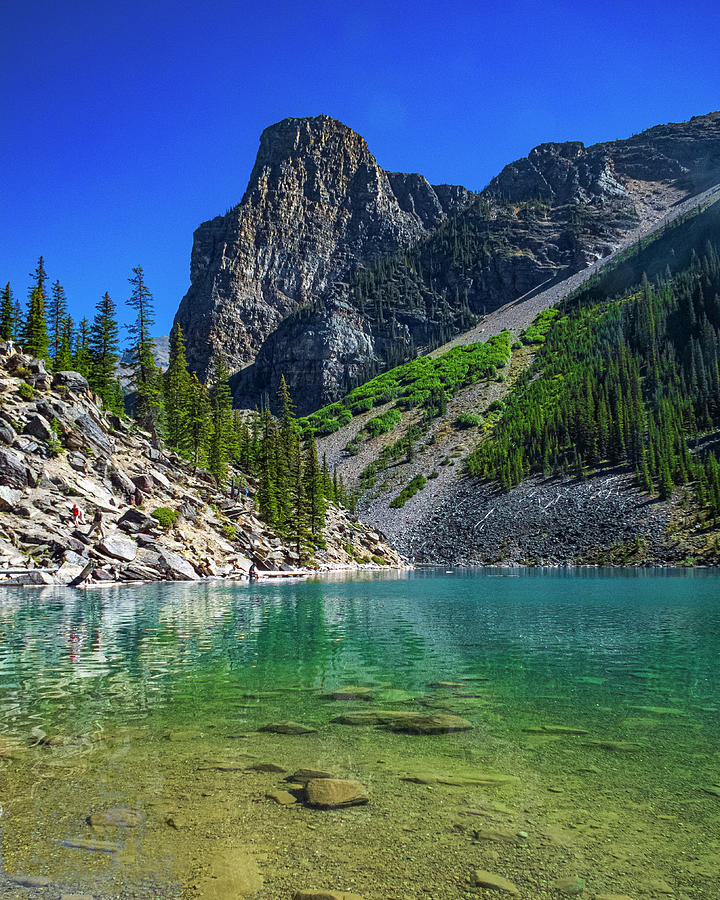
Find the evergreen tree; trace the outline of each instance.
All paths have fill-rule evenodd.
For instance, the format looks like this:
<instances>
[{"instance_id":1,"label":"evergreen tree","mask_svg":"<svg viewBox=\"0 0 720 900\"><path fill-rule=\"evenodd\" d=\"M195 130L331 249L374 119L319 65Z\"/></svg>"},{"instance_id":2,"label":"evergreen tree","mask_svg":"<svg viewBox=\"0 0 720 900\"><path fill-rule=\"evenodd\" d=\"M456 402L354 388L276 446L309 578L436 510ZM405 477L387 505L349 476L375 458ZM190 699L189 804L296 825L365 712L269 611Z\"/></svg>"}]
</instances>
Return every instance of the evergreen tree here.
<instances>
[{"instance_id":1,"label":"evergreen tree","mask_svg":"<svg viewBox=\"0 0 720 900\"><path fill-rule=\"evenodd\" d=\"M97 304L96 312L90 334L91 365L90 370L90 385L100 396L107 407L117 412L123 412L123 406L118 408L118 402L116 372L119 344L119 330L114 303L106 291Z\"/></svg>"},{"instance_id":2,"label":"evergreen tree","mask_svg":"<svg viewBox=\"0 0 720 900\"><path fill-rule=\"evenodd\" d=\"M232 397L229 385L229 372L223 358L217 358L214 365L213 385L210 393L212 418L208 467L210 472L215 476L219 484L223 485L227 479L229 461L234 454L235 433L232 409Z\"/></svg>"},{"instance_id":3,"label":"evergreen tree","mask_svg":"<svg viewBox=\"0 0 720 900\"><path fill-rule=\"evenodd\" d=\"M91 331L90 324L87 318L83 317L79 324L75 340L75 348L73 356L73 363L72 368L89 380L92 361L92 356L90 348L90 339Z\"/></svg>"},{"instance_id":4,"label":"evergreen tree","mask_svg":"<svg viewBox=\"0 0 720 900\"><path fill-rule=\"evenodd\" d=\"M57 371L55 367L55 361L57 357L62 340L62 336L64 328L64 323L67 317L67 301L65 295L64 289L57 279L51 290L51 297L48 306L48 316L49 348L51 357L53 361L53 368Z\"/></svg>"},{"instance_id":5,"label":"evergreen tree","mask_svg":"<svg viewBox=\"0 0 720 900\"><path fill-rule=\"evenodd\" d=\"M169 363L168 368L163 377L164 401L166 420L166 438L169 445L182 453L187 449L188 420L191 398L191 377L188 371L185 342L181 327L178 322L170 333Z\"/></svg>"},{"instance_id":6,"label":"evergreen tree","mask_svg":"<svg viewBox=\"0 0 720 900\"><path fill-rule=\"evenodd\" d=\"M136 392L135 417L141 426L155 435L159 426L162 413L162 399L159 375L154 358L154 344L151 334L154 322L153 298L145 283L143 270L140 265L132 269L133 274L129 281L131 288L131 295L127 303L136 315L134 322L129 325L130 347L133 356L131 382Z\"/></svg>"},{"instance_id":7,"label":"evergreen tree","mask_svg":"<svg viewBox=\"0 0 720 900\"><path fill-rule=\"evenodd\" d=\"M7 283L0 298L0 339L8 340L16 337L16 310L10 285L11 284Z\"/></svg>"},{"instance_id":8,"label":"evergreen tree","mask_svg":"<svg viewBox=\"0 0 720 900\"><path fill-rule=\"evenodd\" d=\"M69 316L64 320L60 344L59 345L58 352L53 362L54 371L67 371L73 369L74 363L72 349L72 345L74 337L73 328L73 319Z\"/></svg>"},{"instance_id":9,"label":"evergreen tree","mask_svg":"<svg viewBox=\"0 0 720 900\"><path fill-rule=\"evenodd\" d=\"M187 417L183 443L185 449L195 468L205 463L210 419L210 404L205 386L198 379L194 372L189 378L189 400L187 408Z\"/></svg>"},{"instance_id":10,"label":"evergreen tree","mask_svg":"<svg viewBox=\"0 0 720 900\"><path fill-rule=\"evenodd\" d=\"M305 442L304 492L305 494L308 523L313 539L317 542L321 537L325 522L326 506L323 472L318 462L316 445L312 433L308 430Z\"/></svg>"},{"instance_id":11,"label":"evergreen tree","mask_svg":"<svg viewBox=\"0 0 720 900\"><path fill-rule=\"evenodd\" d=\"M22 340L23 350L31 356L48 360L48 347L49 343L46 318L46 296L45 285L47 278L47 274L44 268L44 263L42 255L38 261L35 271L32 275L34 283L30 290L27 315L24 325Z\"/></svg>"}]
</instances>

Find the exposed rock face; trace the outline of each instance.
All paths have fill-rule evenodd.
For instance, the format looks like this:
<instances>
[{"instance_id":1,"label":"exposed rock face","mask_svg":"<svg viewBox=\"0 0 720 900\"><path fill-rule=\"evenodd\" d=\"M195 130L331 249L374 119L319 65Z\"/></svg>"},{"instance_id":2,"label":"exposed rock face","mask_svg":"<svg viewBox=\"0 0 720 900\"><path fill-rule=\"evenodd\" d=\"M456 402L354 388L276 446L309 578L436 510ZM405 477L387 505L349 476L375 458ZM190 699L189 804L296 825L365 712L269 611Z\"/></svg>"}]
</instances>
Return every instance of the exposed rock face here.
<instances>
[{"instance_id":1,"label":"exposed rock face","mask_svg":"<svg viewBox=\"0 0 720 900\"><path fill-rule=\"evenodd\" d=\"M288 314L324 295L359 262L414 243L465 206L472 195L462 187L432 186L422 176L383 172L362 137L343 124L327 116L303 119L286 119L263 131L258 155L242 202L226 214L201 225L195 232L191 261L191 287L181 303L176 318L186 335L189 364L205 375L213 352L224 352L232 371L251 363L262 343Z\"/></svg>"},{"instance_id":2,"label":"exposed rock face","mask_svg":"<svg viewBox=\"0 0 720 900\"><path fill-rule=\"evenodd\" d=\"M235 405L253 407L265 392L273 399L281 373L285 374L301 414L335 399L369 371L387 366L398 352L407 353L469 327L468 318L485 313L606 256L640 225L661 218L676 201L720 180L720 112L681 123L659 126L625 140L585 147L581 142L544 143L504 169L479 196L459 187L431 186L422 176L384 172L359 134L327 116L285 120L265 130L247 191L237 207L197 228L191 259L191 286L175 317L187 337L189 363L205 376L213 353L223 353L234 376ZM360 298L354 279L363 267L372 268L374 297L382 300L385 310ZM377 269L377 260L406 247L411 254L410 266ZM447 223L456 237L448 241Z\"/></svg>"},{"instance_id":3,"label":"exposed rock face","mask_svg":"<svg viewBox=\"0 0 720 900\"><path fill-rule=\"evenodd\" d=\"M35 361L21 353L7 359L7 345L0 340L0 392L4 415L13 420L21 434L9 428L10 447L0 446L0 585L65 585L83 582L154 580L195 581L200 577L244 576L254 561L260 571L299 567L302 558L256 515L254 494L258 486L249 478L245 495L231 496L214 486L213 478L172 453L152 446L149 437L125 420L105 413L89 389L71 395L69 374L53 389L49 383L37 399L25 400L23 378L13 372L32 372ZM402 562L374 529L365 527L340 508L330 504L325 526L326 547L317 551L317 564L329 568L354 567L356 557L394 566ZM177 512L175 524L164 529L152 511ZM71 511L75 502L84 513L84 522L73 523ZM102 529L93 524L93 511L102 512ZM138 494L146 503L144 510L137 507ZM19 365L8 367L10 359Z\"/></svg>"}]
</instances>

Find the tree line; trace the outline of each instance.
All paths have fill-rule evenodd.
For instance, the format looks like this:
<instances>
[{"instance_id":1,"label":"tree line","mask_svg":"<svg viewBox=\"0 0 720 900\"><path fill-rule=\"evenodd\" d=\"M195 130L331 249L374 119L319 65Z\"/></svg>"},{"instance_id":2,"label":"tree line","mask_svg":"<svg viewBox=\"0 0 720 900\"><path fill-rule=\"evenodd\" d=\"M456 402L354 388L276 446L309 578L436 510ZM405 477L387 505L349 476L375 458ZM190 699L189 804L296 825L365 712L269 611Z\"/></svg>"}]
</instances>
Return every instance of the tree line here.
<instances>
[{"instance_id":1,"label":"tree line","mask_svg":"<svg viewBox=\"0 0 720 900\"><path fill-rule=\"evenodd\" d=\"M169 365L164 374L157 364L152 333L155 325L154 302L141 266L134 267L129 281L130 295L126 303L135 315L127 327L131 392L126 397L117 375L120 344L116 305L107 292L99 299L92 323L85 317L76 326L68 311L66 294L59 280L50 285L42 256L33 272L25 310L17 300L7 283L0 298L0 339L16 341L28 354L46 361L52 371L74 370L84 375L107 409L122 416L127 411L156 443L161 441L197 468L206 468L221 486L247 484L247 476L258 479L256 502L260 516L295 546L298 553L305 556L321 544L328 502L346 505L350 502L341 477L319 464L313 432L304 432L294 414L292 400L283 378L279 396L280 416L276 419L267 408L244 416L233 409L227 364L220 356L213 359L207 384L188 368L184 336L178 323L171 331Z\"/></svg>"},{"instance_id":2,"label":"tree line","mask_svg":"<svg viewBox=\"0 0 720 900\"><path fill-rule=\"evenodd\" d=\"M669 499L675 486L693 483L701 505L715 521L720 519L720 467L711 447L720 424L720 258L716 247L708 243L701 257L694 252L687 267L673 275L668 271L653 284L646 278L622 298L579 305L577 299L560 310L566 314L557 319L537 355L533 370L520 379L507 399L493 434L467 459L469 472L498 481L507 491L532 473L583 473L586 467L627 464L635 470L643 488Z\"/></svg>"}]
</instances>

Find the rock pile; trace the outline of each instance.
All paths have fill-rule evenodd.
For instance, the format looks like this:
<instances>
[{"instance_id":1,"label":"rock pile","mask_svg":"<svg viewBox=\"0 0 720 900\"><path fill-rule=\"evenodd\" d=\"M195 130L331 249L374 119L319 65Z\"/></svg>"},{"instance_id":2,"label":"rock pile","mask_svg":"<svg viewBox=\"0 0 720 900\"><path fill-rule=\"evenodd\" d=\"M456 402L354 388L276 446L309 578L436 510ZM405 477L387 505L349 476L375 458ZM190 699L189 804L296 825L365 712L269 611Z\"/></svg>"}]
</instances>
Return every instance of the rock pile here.
<instances>
[{"instance_id":1,"label":"rock pile","mask_svg":"<svg viewBox=\"0 0 720 900\"><path fill-rule=\"evenodd\" d=\"M195 580L203 577L246 576L252 561L261 570L299 569L302 560L255 513L253 480L232 495L219 489L208 472L196 471L181 457L153 445L151 438L124 419L106 412L84 378L76 372L49 373L42 361L11 350L0 340L0 576L2 585L31 585L164 580ZM319 569L354 568L360 559L369 567L402 565L402 559L387 545L377 531L362 524L344 510L330 506L325 533L327 547L315 554ZM102 533L90 523L97 510L103 515ZM84 521L74 522L72 512L75 503L82 510Z\"/></svg>"}]
</instances>

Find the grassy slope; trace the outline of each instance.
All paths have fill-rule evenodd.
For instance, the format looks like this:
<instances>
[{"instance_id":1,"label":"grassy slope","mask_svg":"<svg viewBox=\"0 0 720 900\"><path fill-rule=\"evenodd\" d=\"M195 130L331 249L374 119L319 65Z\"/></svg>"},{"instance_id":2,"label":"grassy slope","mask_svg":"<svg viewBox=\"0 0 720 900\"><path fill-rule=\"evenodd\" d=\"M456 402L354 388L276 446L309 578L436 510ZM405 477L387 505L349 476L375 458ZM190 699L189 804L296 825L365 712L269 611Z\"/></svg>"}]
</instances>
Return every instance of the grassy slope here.
<instances>
[{"instance_id":1,"label":"grassy slope","mask_svg":"<svg viewBox=\"0 0 720 900\"><path fill-rule=\"evenodd\" d=\"M492 403L505 397L519 375L533 362L534 350L530 345L514 351L503 382L487 381L474 384L460 391L449 401L445 414L433 421L425 436L417 444L413 460L401 459L388 467L376 480L374 487L362 496L360 508L365 518L402 543L402 536L409 531L425 509L440 506L444 495L448 495L463 475L462 460L482 437L484 428L459 429L453 424L462 413L477 413L488 421L488 409ZM439 357L458 345L486 339L507 328L515 339L541 313L590 283L590 289L613 294L637 280L643 269L652 275L658 266L661 271L670 249L675 251L678 266L691 247L700 239L697 218L690 215L686 222L668 230L666 222L634 237L633 242L617 251L610 259L526 300L510 304L486 317L476 327L432 352L432 357ZM343 449L370 418L391 408L390 403L358 416L348 425L318 442L319 452L326 454L330 465L336 465L350 486L356 483L362 471L419 418L417 410L404 411L401 421L392 432L361 443L359 454L350 457ZM431 476L424 488L400 509L390 509L390 503L416 475ZM684 517L681 495L668 514L681 533ZM678 206L674 218L680 222L699 201L696 197L694 202ZM704 200L712 204L719 196L714 188ZM688 552L697 553L702 549L696 542ZM719 203L710 215L718 216ZM644 248L638 255L637 247L644 244Z\"/></svg>"}]
</instances>

